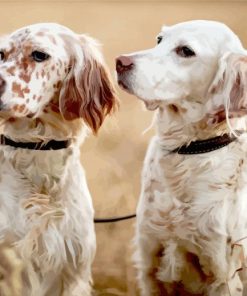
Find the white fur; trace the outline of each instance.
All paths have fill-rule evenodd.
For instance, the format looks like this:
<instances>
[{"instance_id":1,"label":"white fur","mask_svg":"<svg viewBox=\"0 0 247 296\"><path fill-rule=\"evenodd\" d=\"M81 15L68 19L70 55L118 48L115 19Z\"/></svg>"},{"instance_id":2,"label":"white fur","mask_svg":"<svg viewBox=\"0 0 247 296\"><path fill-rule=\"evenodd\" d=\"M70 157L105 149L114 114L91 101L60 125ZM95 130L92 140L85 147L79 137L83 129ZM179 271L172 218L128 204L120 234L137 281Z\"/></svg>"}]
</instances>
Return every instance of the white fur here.
<instances>
[{"instance_id":1,"label":"white fur","mask_svg":"<svg viewBox=\"0 0 247 296\"><path fill-rule=\"evenodd\" d=\"M90 195L86 182L85 174L80 161L80 145L86 136L88 129L81 118L75 118L78 114L83 117L83 111L91 115L91 121L87 123L90 127L93 116L104 112L99 123L94 126L95 131L100 125L104 116L108 113L103 110L102 101L98 96L93 97L93 92L105 94L104 90L100 92L95 83L110 87L108 80L103 84L99 73L94 71L101 70L106 80L106 75L101 64L102 60L94 41L86 36L78 35L66 28L56 24L37 24L19 30L8 36L1 45L1 51L10 52L2 62L0 66L0 78L5 80L6 88L0 99L3 104L0 111L1 123L1 133L15 141L36 142L54 140L71 140L72 144L67 149L45 151L21 149L3 145L0 146L0 241L15 249L20 256L24 266L24 288L21 296L91 296L91 265L94 258L96 244L93 217L94 212ZM80 88L80 95L77 89L77 108L83 105L82 110L73 110L73 105L69 107L74 120L65 120L62 113L67 111L66 103L60 106L60 101L69 100L73 101L74 87ZM84 70L89 62L96 63L87 70L91 78L86 81L87 87L72 84L67 91L67 98L61 98L64 94L64 84L75 75L79 85L83 84ZM50 58L46 61L37 63L32 60L31 54L32 50L40 50L50 53ZM24 92L24 97L17 96L22 93L12 87L17 82L21 89L27 88L30 92ZM27 81L20 76L24 67L29 77ZM92 108L85 105L94 103L98 111L91 114ZM20 104L25 104L25 108L19 108ZM38 95L42 96L42 100L37 100ZM79 97L84 90L85 96ZM91 84L92 77L97 77Z\"/></svg>"},{"instance_id":2,"label":"white fur","mask_svg":"<svg viewBox=\"0 0 247 296\"><path fill-rule=\"evenodd\" d=\"M245 105L247 100L246 85L246 53L237 36L227 27L221 23L206 21L192 21L163 28L160 34L164 40L153 49L128 55L133 64L131 69L119 74L118 78L128 91L143 100L149 109L158 109L156 114L157 134L150 143L144 164L141 194L137 210L137 221L135 241L137 249L135 259L138 269L138 278L142 296L161 295L189 295L230 296L245 295L243 291L246 284L247 271L236 272L246 264L247 248L247 205L247 160L246 111ZM194 155L181 155L169 152L173 149L197 139L206 139L229 132L229 125L233 131L239 130L243 133L236 141L225 147L209 153ZM195 51L196 56L185 58L178 55L176 50L180 46L189 46ZM241 77L241 113L232 106L238 103L240 93L234 96L232 90L237 87L236 77ZM214 120L222 105L226 118Z\"/></svg>"}]
</instances>

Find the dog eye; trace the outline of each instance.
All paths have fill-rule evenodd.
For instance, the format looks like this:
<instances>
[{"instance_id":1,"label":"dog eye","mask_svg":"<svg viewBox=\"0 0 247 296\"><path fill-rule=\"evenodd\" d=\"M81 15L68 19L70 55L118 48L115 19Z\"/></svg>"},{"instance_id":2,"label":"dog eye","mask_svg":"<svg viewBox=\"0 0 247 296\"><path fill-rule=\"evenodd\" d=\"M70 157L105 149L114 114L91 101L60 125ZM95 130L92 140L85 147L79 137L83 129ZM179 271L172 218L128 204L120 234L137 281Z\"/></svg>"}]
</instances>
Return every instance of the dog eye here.
<instances>
[{"instance_id":1,"label":"dog eye","mask_svg":"<svg viewBox=\"0 0 247 296\"><path fill-rule=\"evenodd\" d=\"M191 57L196 55L194 51L188 47L186 46L180 46L175 49L177 50L175 50L178 55L185 58Z\"/></svg>"},{"instance_id":2,"label":"dog eye","mask_svg":"<svg viewBox=\"0 0 247 296\"><path fill-rule=\"evenodd\" d=\"M161 43L161 42L163 38L162 36L158 36L157 39L157 44Z\"/></svg>"},{"instance_id":3,"label":"dog eye","mask_svg":"<svg viewBox=\"0 0 247 296\"><path fill-rule=\"evenodd\" d=\"M34 61L38 62L42 62L48 59L50 56L46 53L39 51L33 51L31 55L34 60Z\"/></svg>"},{"instance_id":4,"label":"dog eye","mask_svg":"<svg viewBox=\"0 0 247 296\"><path fill-rule=\"evenodd\" d=\"M2 51L0 51L0 60L3 61L5 57L4 52Z\"/></svg>"}]
</instances>

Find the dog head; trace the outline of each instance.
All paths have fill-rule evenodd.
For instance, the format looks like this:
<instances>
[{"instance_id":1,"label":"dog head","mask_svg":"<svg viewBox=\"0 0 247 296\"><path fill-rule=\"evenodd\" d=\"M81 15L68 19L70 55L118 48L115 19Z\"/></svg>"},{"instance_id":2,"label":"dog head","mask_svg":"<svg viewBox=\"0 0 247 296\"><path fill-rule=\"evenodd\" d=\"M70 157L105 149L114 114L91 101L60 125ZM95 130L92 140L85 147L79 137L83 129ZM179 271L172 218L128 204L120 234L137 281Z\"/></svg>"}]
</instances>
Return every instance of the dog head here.
<instances>
[{"instance_id":1,"label":"dog head","mask_svg":"<svg viewBox=\"0 0 247 296\"><path fill-rule=\"evenodd\" d=\"M37 117L41 116L43 112L57 112L66 120L70 121L79 118L83 118L86 124L96 133L102 123L105 116L113 110L116 104L116 98L114 88L107 69L103 61L96 42L90 37L83 35L79 35L67 28L57 24L49 23L32 25L18 30L8 36L4 37L0 43L0 117Z\"/></svg>"},{"instance_id":2,"label":"dog head","mask_svg":"<svg viewBox=\"0 0 247 296\"><path fill-rule=\"evenodd\" d=\"M135 95L145 102L148 109L155 109L162 106L172 105L178 108L182 107L190 121L197 121L202 119L206 115L210 118L209 114L217 114L215 108L224 105L222 91L226 95L227 84L231 84L234 90L231 92L231 96L241 96L237 89L243 89L244 78L243 73L236 76L237 68L243 72L244 67L243 65L247 61L243 57L246 53L239 39L228 27L221 23L210 21L191 21L168 27L164 27L157 38L157 46L151 49L118 57L116 61L116 69L118 76L118 82L121 87L128 92ZM199 108L197 111L185 112L189 101L191 109ZM231 73L232 66L236 68L235 74ZM232 61L231 54L234 54L234 58L235 62ZM233 103L235 109L237 104Z\"/></svg>"}]
</instances>

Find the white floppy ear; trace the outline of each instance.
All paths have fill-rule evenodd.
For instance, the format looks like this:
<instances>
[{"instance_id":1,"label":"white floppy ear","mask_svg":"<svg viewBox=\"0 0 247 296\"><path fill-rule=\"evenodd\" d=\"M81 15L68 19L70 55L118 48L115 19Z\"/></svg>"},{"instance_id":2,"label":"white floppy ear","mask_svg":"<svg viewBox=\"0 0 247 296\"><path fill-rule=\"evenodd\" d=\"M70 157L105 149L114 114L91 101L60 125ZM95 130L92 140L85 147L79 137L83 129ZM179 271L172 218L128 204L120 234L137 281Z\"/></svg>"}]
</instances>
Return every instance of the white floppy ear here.
<instances>
[{"instance_id":1,"label":"white floppy ear","mask_svg":"<svg viewBox=\"0 0 247 296\"><path fill-rule=\"evenodd\" d=\"M247 55L241 54L227 54L220 59L218 70L214 79L209 89L208 94L209 99L206 105L206 109L208 120L208 124L216 124L222 122L228 118L239 117L247 115Z\"/></svg>"}]
</instances>

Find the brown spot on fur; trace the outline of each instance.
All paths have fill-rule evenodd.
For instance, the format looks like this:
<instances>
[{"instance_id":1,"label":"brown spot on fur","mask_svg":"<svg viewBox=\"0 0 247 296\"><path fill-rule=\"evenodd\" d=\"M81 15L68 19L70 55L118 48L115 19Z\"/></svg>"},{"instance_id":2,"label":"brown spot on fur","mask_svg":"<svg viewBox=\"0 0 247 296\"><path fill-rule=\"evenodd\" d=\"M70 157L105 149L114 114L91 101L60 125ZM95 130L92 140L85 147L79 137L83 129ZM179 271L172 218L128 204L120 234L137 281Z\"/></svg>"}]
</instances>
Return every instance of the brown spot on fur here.
<instances>
[{"instance_id":1,"label":"brown spot on fur","mask_svg":"<svg viewBox=\"0 0 247 296\"><path fill-rule=\"evenodd\" d=\"M11 117L11 119L10 117L8 121L11 122L15 122L17 120L15 118Z\"/></svg>"},{"instance_id":2,"label":"brown spot on fur","mask_svg":"<svg viewBox=\"0 0 247 296\"><path fill-rule=\"evenodd\" d=\"M29 75L23 72L23 74L22 72L19 76L19 78L23 80L27 83L29 83L31 78L31 75Z\"/></svg>"},{"instance_id":3,"label":"brown spot on fur","mask_svg":"<svg viewBox=\"0 0 247 296\"><path fill-rule=\"evenodd\" d=\"M160 290L155 292L159 293L156 295L167 295L164 286L162 282L158 280L157 275L158 269L159 271L160 262L164 252L164 250L163 246L158 246L158 247L150 256L150 257L152 260L151 268L150 269L148 273L148 275L151 279L157 283L157 288Z\"/></svg>"},{"instance_id":4,"label":"brown spot on fur","mask_svg":"<svg viewBox=\"0 0 247 296\"><path fill-rule=\"evenodd\" d=\"M193 267L196 272L197 272L201 279L201 281L211 283L213 275L206 275L204 272L199 260L198 256L190 252L187 252L186 255L186 259Z\"/></svg>"},{"instance_id":5,"label":"brown spot on fur","mask_svg":"<svg viewBox=\"0 0 247 296\"><path fill-rule=\"evenodd\" d=\"M16 111L18 110L18 105L17 104L13 106L13 110Z\"/></svg>"},{"instance_id":6,"label":"brown spot on fur","mask_svg":"<svg viewBox=\"0 0 247 296\"><path fill-rule=\"evenodd\" d=\"M24 98L24 94L20 84L19 84L15 82L13 82L12 89L12 91L18 95L18 97L23 98Z\"/></svg>"},{"instance_id":7,"label":"brown spot on fur","mask_svg":"<svg viewBox=\"0 0 247 296\"><path fill-rule=\"evenodd\" d=\"M10 55L16 51L16 48L13 43L11 45L10 43L11 49L10 50L5 52L5 56L7 60L10 56Z\"/></svg>"},{"instance_id":8,"label":"brown spot on fur","mask_svg":"<svg viewBox=\"0 0 247 296\"><path fill-rule=\"evenodd\" d=\"M55 66L53 65L51 68L52 72L53 71L55 70Z\"/></svg>"},{"instance_id":9,"label":"brown spot on fur","mask_svg":"<svg viewBox=\"0 0 247 296\"><path fill-rule=\"evenodd\" d=\"M37 100L39 101L37 102L40 102L42 98L42 96L39 96Z\"/></svg>"},{"instance_id":10,"label":"brown spot on fur","mask_svg":"<svg viewBox=\"0 0 247 296\"><path fill-rule=\"evenodd\" d=\"M33 100L37 99L36 98L36 95L33 95Z\"/></svg>"},{"instance_id":11,"label":"brown spot on fur","mask_svg":"<svg viewBox=\"0 0 247 296\"><path fill-rule=\"evenodd\" d=\"M168 106L171 111L175 113L178 113L179 111L178 107L176 105L172 104Z\"/></svg>"},{"instance_id":12,"label":"brown spot on fur","mask_svg":"<svg viewBox=\"0 0 247 296\"><path fill-rule=\"evenodd\" d=\"M8 73L13 76L14 75L15 67L16 66L12 66L10 67L6 70L7 72Z\"/></svg>"},{"instance_id":13,"label":"brown spot on fur","mask_svg":"<svg viewBox=\"0 0 247 296\"><path fill-rule=\"evenodd\" d=\"M62 83L62 82L63 81L59 80L56 85L56 88L60 89L59 88L61 87Z\"/></svg>"},{"instance_id":14,"label":"brown spot on fur","mask_svg":"<svg viewBox=\"0 0 247 296\"><path fill-rule=\"evenodd\" d=\"M146 184L149 186L145 187L145 192L152 192L157 191L161 192L164 191L164 187L163 186L159 181L152 179L149 184Z\"/></svg>"},{"instance_id":15,"label":"brown spot on fur","mask_svg":"<svg viewBox=\"0 0 247 296\"><path fill-rule=\"evenodd\" d=\"M59 106L55 104L52 104L51 106L51 110L56 113L60 113Z\"/></svg>"},{"instance_id":16,"label":"brown spot on fur","mask_svg":"<svg viewBox=\"0 0 247 296\"><path fill-rule=\"evenodd\" d=\"M23 90L24 93L30 93L30 89L26 86Z\"/></svg>"},{"instance_id":17,"label":"brown spot on fur","mask_svg":"<svg viewBox=\"0 0 247 296\"><path fill-rule=\"evenodd\" d=\"M19 106L19 112L22 113L24 111L25 107L25 105L23 104Z\"/></svg>"},{"instance_id":18,"label":"brown spot on fur","mask_svg":"<svg viewBox=\"0 0 247 296\"><path fill-rule=\"evenodd\" d=\"M20 68L24 70L25 71L27 71L27 69L29 65L29 59L28 61L27 57L23 57L21 60L21 63Z\"/></svg>"}]
</instances>

